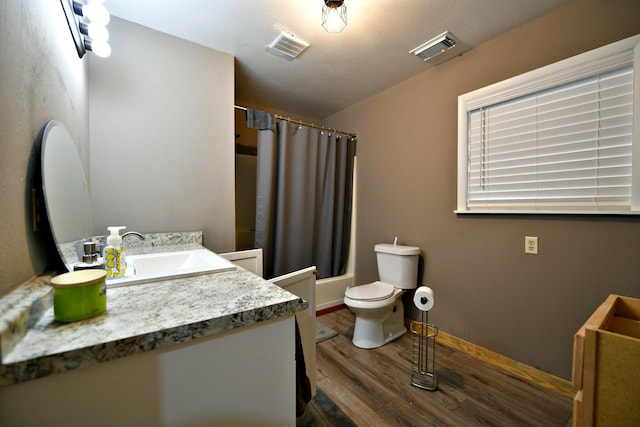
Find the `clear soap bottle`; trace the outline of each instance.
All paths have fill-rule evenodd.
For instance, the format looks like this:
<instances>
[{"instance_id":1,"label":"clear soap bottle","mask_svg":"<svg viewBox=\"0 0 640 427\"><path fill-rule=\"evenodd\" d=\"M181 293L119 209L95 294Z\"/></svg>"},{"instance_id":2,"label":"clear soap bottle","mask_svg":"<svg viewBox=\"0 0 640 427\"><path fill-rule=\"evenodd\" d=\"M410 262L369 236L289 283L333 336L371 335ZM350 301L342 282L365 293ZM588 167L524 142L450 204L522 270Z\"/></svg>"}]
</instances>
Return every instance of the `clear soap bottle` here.
<instances>
[{"instance_id":1,"label":"clear soap bottle","mask_svg":"<svg viewBox=\"0 0 640 427\"><path fill-rule=\"evenodd\" d=\"M126 271L125 248L122 243L122 238L119 234L120 230L127 228L124 226L113 226L107 228L110 233L107 239L107 244L104 250L104 260L107 276L107 280L119 278L125 275Z\"/></svg>"}]
</instances>

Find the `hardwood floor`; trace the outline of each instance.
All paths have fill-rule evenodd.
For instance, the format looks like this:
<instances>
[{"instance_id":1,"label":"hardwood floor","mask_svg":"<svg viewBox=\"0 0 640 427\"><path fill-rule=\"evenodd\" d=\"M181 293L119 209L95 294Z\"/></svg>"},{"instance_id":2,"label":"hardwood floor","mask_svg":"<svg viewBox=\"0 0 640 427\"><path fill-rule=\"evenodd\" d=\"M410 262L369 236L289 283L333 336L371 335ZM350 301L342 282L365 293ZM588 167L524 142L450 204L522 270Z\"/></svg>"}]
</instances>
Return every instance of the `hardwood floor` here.
<instances>
[{"instance_id":1,"label":"hardwood floor","mask_svg":"<svg viewBox=\"0 0 640 427\"><path fill-rule=\"evenodd\" d=\"M338 336L317 344L317 384L358 426L567 426L571 425L572 399L569 394L550 389L520 377L505 369L483 361L468 353L438 342L436 352L437 391L429 391L410 385L412 336L408 332L401 338L376 349L366 350L355 347L351 341L355 316L345 308L320 316L319 320L337 331Z\"/></svg>"}]
</instances>

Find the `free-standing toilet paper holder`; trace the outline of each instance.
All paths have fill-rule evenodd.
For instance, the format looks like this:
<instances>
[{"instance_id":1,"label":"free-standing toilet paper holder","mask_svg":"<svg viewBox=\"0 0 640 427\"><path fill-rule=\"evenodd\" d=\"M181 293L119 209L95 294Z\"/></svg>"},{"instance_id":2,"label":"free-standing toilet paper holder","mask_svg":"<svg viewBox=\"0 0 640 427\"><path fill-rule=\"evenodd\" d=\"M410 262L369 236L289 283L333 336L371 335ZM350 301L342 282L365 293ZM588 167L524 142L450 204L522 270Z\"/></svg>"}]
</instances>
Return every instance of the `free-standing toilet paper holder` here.
<instances>
[{"instance_id":1,"label":"free-standing toilet paper holder","mask_svg":"<svg viewBox=\"0 0 640 427\"><path fill-rule=\"evenodd\" d=\"M432 391L437 390L437 377L435 373L435 361L436 339L438 332L438 328L434 325L428 323L428 310L421 310L421 321L413 321L410 325L410 330L413 336L412 343L412 361L411 384L417 387ZM428 302L426 297L420 297L420 304L416 301L416 307L424 306Z\"/></svg>"}]
</instances>

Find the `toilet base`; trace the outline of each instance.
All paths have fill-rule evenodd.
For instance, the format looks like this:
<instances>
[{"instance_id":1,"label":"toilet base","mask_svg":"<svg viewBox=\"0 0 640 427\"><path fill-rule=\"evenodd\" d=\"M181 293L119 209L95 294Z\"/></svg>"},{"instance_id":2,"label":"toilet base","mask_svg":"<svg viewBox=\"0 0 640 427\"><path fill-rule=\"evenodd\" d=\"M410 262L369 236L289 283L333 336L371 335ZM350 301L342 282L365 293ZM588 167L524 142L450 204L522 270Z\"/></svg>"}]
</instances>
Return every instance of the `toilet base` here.
<instances>
[{"instance_id":1,"label":"toilet base","mask_svg":"<svg viewBox=\"0 0 640 427\"><path fill-rule=\"evenodd\" d=\"M384 317L380 318L380 313L373 313L367 310L361 310L350 308L356 315L354 330L352 341L354 345L360 348L369 349L377 348L402 336L407 330L404 324L404 308L401 298L397 298L393 307L389 309L386 319Z\"/></svg>"}]
</instances>

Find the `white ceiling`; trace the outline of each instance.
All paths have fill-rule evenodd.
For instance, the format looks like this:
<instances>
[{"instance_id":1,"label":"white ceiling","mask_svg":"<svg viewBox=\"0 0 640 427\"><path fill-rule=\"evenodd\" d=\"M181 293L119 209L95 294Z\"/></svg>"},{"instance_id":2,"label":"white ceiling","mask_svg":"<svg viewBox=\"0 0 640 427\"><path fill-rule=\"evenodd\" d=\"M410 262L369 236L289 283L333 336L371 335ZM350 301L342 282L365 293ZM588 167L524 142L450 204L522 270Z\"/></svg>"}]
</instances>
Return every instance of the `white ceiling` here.
<instances>
[{"instance_id":1,"label":"white ceiling","mask_svg":"<svg viewBox=\"0 0 640 427\"><path fill-rule=\"evenodd\" d=\"M112 15L228 53L235 57L236 99L240 102L264 106L310 118L322 119L433 66L412 55L409 51L445 31L450 31L462 46L471 48L571 1L567 0L345 0L349 25L340 33L325 33L320 22L323 0L108 0L105 5ZM311 46L296 59L289 60L272 53L266 48L281 30L309 42Z\"/></svg>"}]
</instances>

